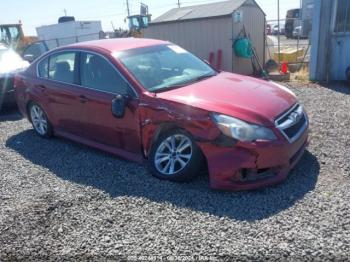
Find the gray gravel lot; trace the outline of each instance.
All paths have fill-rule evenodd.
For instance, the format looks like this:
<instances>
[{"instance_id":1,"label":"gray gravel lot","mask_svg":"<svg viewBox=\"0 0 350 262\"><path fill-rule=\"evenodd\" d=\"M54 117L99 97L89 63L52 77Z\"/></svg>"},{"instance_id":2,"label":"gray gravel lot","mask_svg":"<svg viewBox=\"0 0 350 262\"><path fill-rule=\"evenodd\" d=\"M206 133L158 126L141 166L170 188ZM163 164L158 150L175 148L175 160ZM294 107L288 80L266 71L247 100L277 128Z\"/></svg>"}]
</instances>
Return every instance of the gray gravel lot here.
<instances>
[{"instance_id":1,"label":"gray gravel lot","mask_svg":"<svg viewBox=\"0 0 350 262\"><path fill-rule=\"evenodd\" d=\"M99 260L108 258L135 260L137 255L151 255L171 259L168 255L189 256L209 256L222 260L262 260L266 258L278 260L284 257L290 260L337 259L349 260L350 250L350 162L350 88L335 84L332 89L310 85L301 89L302 84L294 84L293 90L305 105L311 120L312 140L308 151L285 183L279 186L251 192L219 192L208 189L208 178L202 177L189 184L177 184L158 180L150 175L143 166L61 139L44 140L36 136L27 120L21 119L15 111L0 113L0 260L83 259Z\"/></svg>"}]
</instances>

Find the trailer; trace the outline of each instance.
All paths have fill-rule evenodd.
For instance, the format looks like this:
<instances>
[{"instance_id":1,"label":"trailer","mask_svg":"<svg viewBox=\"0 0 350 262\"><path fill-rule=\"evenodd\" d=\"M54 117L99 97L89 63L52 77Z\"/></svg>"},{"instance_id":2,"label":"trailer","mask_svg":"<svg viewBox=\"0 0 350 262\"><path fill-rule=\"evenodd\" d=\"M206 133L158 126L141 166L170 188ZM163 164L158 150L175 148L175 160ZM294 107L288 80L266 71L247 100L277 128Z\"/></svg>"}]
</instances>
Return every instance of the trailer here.
<instances>
[{"instance_id":1,"label":"trailer","mask_svg":"<svg viewBox=\"0 0 350 262\"><path fill-rule=\"evenodd\" d=\"M51 49L57 47L74 43L99 39L104 38L104 34L102 30L102 26L100 21L75 21L73 18L71 21L67 21L56 24L49 25L38 27L36 29L39 40L44 41L48 48Z\"/></svg>"}]
</instances>

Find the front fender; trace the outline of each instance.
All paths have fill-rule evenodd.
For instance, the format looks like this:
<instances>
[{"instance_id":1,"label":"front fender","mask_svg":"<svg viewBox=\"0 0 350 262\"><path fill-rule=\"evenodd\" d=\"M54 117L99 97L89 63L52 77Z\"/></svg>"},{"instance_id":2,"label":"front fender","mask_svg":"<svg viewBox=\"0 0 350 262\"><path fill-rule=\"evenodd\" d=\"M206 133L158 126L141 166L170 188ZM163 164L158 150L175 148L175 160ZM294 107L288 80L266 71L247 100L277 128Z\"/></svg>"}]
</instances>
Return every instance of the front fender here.
<instances>
[{"instance_id":1,"label":"front fender","mask_svg":"<svg viewBox=\"0 0 350 262\"><path fill-rule=\"evenodd\" d=\"M144 156L147 158L153 144L157 139L161 133L171 129L180 128L190 133L196 141L213 141L220 135L220 131L212 121L208 112L204 110L194 108L190 106L186 105L169 102L166 104L156 105L149 103L144 103L140 104L141 137Z\"/></svg>"}]
</instances>

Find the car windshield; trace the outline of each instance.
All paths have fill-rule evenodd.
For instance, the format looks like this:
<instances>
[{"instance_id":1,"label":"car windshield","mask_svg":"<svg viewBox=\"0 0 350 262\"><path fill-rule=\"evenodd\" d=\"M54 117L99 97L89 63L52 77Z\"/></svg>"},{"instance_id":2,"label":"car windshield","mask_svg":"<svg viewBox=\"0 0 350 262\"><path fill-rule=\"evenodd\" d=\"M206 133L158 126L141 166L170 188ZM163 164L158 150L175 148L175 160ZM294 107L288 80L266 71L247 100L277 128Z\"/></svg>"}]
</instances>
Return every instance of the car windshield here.
<instances>
[{"instance_id":1,"label":"car windshield","mask_svg":"<svg viewBox=\"0 0 350 262\"><path fill-rule=\"evenodd\" d=\"M161 92L173 88L177 88L216 75L216 71L200 59L178 46L174 45L160 45L151 47L141 48L130 50L116 54L116 58L118 58L132 75L149 91L154 92Z\"/></svg>"}]
</instances>

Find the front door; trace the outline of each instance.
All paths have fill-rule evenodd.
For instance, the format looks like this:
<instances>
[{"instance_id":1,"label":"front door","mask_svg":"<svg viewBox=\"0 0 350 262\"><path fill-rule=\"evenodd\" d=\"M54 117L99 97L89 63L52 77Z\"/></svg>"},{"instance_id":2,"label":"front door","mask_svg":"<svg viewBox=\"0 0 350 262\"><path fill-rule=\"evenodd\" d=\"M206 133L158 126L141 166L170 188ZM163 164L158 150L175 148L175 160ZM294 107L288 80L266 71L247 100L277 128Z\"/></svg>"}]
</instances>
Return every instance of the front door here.
<instances>
[{"instance_id":1,"label":"front door","mask_svg":"<svg viewBox=\"0 0 350 262\"><path fill-rule=\"evenodd\" d=\"M80 75L81 84L83 92L80 96L84 99L84 115L82 119L83 135L88 140L101 144L134 153L141 153L140 127L138 113L138 100L127 83L114 66L107 59L100 55L91 53L81 53ZM124 117L120 118L115 117L112 112L112 101L118 94L127 95L129 98L126 108Z\"/></svg>"}]
</instances>

